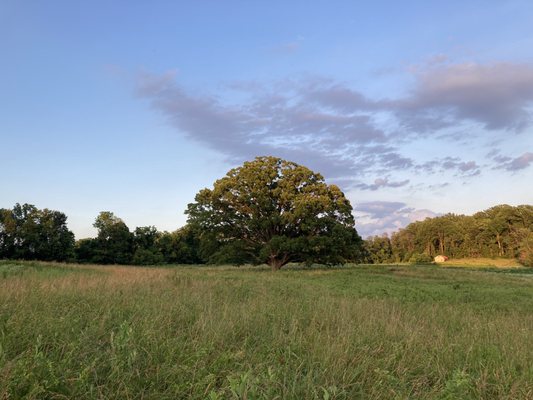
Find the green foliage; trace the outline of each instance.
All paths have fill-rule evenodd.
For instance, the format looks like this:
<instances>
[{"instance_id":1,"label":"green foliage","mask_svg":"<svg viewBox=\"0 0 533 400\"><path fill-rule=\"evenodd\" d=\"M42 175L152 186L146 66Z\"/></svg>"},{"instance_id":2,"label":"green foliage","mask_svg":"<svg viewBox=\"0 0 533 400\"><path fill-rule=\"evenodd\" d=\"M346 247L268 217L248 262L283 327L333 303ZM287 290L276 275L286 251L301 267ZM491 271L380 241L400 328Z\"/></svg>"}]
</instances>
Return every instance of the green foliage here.
<instances>
[{"instance_id":1,"label":"green foliage","mask_svg":"<svg viewBox=\"0 0 533 400\"><path fill-rule=\"evenodd\" d=\"M138 248L145 249L155 249L157 242L161 238L161 233L157 231L156 226L149 226L145 227L137 227L133 234L133 244L135 248L140 249Z\"/></svg>"},{"instance_id":2,"label":"green foliage","mask_svg":"<svg viewBox=\"0 0 533 400\"><path fill-rule=\"evenodd\" d=\"M523 232L522 237L518 251L518 258L520 262L525 266L529 267L533 267L533 232Z\"/></svg>"},{"instance_id":3,"label":"green foliage","mask_svg":"<svg viewBox=\"0 0 533 400\"><path fill-rule=\"evenodd\" d=\"M142 248L137 248L134 253L132 259L132 264L139 265L156 265L161 264L165 261L163 255L159 252L153 250Z\"/></svg>"},{"instance_id":4,"label":"green foliage","mask_svg":"<svg viewBox=\"0 0 533 400\"><path fill-rule=\"evenodd\" d=\"M74 235L67 227L67 216L60 212L47 209L41 210L30 204L21 205L17 203L12 210L6 209L0 209L0 258L54 261L64 261L72 259L74 255Z\"/></svg>"},{"instance_id":5,"label":"green foliage","mask_svg":"<svg viewBox=\"0 0 533 400\"><path fill-rule=\"evenodd\" d=\"M221 256L233 259L237 248L246 261L256 263L267 263L275 270L292 261L319 262L330 264L342 263L361 253L361 240L355 231L351 205L337 186L325 184L322 176L300 165L273 157L259 157L238 168L230 170L225 177L215 182L213 188L201 190L195 197L195 202L188 205L189 224L208 238L209 245L215 252L215 259Z\"/></svg>"},{"instance_id":6,"label":"green foliage","mask_svg":"<svg viewBox=\"0 0 533 400\"><path fill-rule=\"evenodd\" d=\"M158 247L158 243L162 236L162 234L157 230L155 226L149 226L147 227L137 227L133 234L133 245L134 253L132 259L132 263L138 265L156 265L164 262L164 256Z\"/></svg>"},{"instance_id":7,"label":"green foliage","mask_svg":"<svg viewBox=\"0 0 533 400\"><path fill-rule=\"evenodd\" d=\"M99 242L95 239L91 238L87 238L85 239L81 239L76 241L75 248L75 257L77 262L82 263L96 263L98 262L96 254L97 254Z\"/></svg>"},{"instance_id":8,"label":"green foliage","mask_svg":"<svg viewBox=\"0 0 533 400\"><path fill-rule=\"evenodd\" d=\"M227 264L240 265L256 262L256 257L252 254L249 253L249 247L243 240L234 240L227 243L217 245L216 250L211 253L206 261L210 264L229 265Z\"/></svg>"},{"instance_id":9,"label":"green foliage","mask_svg":"<svg viewBox=\"0 0 533 400\"><path fill-rule=\"evenodd\" d=\"M389 263L394 261L394 258L390 238L386 235L381 236L376 236L370 237L364 240L365 261L369 263L376 264Z\"/></svg>"},{"instance_id":10,"label":"green foliage","mask_svg":"<svg viewBox=\"0 0 533 400\"><path fill-rule=\"evenodd\" d=\"M434 259L430 256L426 254L422 253L415 253L410 257L409 261L410 263L419 264L425 264L432 263Z\"/></svg>"},{"instance_id":11,"label":"green foliage","mask_svg":"<svg viewBox=\"0 0 533 400\"><path fill-rule=\"evenodd\" d=\"M133 241L134 237L125 223L111 212L107 211L102 211L97 217L93 225L98 231L95 253L93 257L94 262L102 264L127 264L131 262L133 250Z\"/></svg>"},{"instance_id":12,"label":"green foliage","mask_svg":"<svg viewBox=\"0 0 533 400\"><path fill-rule=\"evenodd\" d=\"M188 226L181 228L174 232L159 232L154 226L138 227L131 234L124 222L109 212L101 212L94 225L99 229L97 238L92 238L79 240L76 244L75 252L77 261L83 263L122 264L148 265L167 264L191 264L204 262L200 255L200 241L195 231Z\"/></svg>"},{"instance_id":13,"label":"green foliage","mask_svg":"<svg viewBox=\"0 0 533 400\"><path fill-rule=\"evenodd\" d=\"M465 371L461 370L455 370L450 378L446 383L445 387L440 397L443 400L454 400L458 399L469 400L469 399L473 400L477 398L475 395L475 389L472 378Z\"/></svg>"},{"instance_id":14,"label":"green foliage","mask_svg":"<svg viewBox=\"0 0 533 400\"><path fill-rule=\"evenodd\" d=\"M185 226L171 233L167 232L162 233L157 242L156 247L163 255L165 263L184 264L195 264L208 261L201 256L202 251L202 247L198 233L188 225Z\"/></svg>"}]
</instances>

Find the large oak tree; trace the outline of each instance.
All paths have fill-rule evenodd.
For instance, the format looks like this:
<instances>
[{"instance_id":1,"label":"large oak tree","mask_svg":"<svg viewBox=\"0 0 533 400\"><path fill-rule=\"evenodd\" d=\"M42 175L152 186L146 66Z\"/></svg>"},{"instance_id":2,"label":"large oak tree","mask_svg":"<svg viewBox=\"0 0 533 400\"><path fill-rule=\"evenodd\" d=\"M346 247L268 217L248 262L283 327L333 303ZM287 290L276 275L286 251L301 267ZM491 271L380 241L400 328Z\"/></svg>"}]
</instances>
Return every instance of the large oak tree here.
<instances>
[{"instance_id":1,"label":"large oak tree","mask_svg":"<svg viewBox=\"0 0 533 400\"><path fill-rule=\"evenodd\" d=\"M189 223L205 235L218 243L217 253L238 254L243 258L258 263L268 263L275 271L289 262L317 262L329 264L340 263L357 258L363 242L355 230L351 204L337 186L326 184L322 176L301 165L274 157L257 157L254 161L246 162L240 167L230 170L225 177L216 181L212 189L203 189L196 195L194 203L189 204L187 211Z\"/></svg>"}]
</instances>

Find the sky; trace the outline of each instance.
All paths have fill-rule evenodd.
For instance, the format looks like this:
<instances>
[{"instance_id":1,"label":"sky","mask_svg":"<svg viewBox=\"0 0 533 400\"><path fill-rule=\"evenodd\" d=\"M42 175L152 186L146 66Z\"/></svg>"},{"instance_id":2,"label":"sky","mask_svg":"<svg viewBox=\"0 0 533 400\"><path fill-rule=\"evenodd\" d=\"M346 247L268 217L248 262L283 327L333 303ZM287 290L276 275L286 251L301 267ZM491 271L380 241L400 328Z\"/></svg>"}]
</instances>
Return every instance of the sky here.
<instances>
[{"instance_id":1,"label":"sky","mask_svg":"<svg viewBox=\"0 0 533 400\"><path fill-rule=\"evenodd\" d=\"M77 239L96 235L92 224L100 211L112 211L130 227L154 225L161 230L173 231L186 223L185 209L200 189L210 186L230 169L258 156L271 155L294 161L324 175L326 182L339 185L353 205L357 231L363 236L394 232L410 222L446 213L470 214L503 203L514 205L533 203L533 5L531 1L275 1L48 1L0 0L0 208L10 208L18 202L63 211Z\"/></svg>"}]
</instances>

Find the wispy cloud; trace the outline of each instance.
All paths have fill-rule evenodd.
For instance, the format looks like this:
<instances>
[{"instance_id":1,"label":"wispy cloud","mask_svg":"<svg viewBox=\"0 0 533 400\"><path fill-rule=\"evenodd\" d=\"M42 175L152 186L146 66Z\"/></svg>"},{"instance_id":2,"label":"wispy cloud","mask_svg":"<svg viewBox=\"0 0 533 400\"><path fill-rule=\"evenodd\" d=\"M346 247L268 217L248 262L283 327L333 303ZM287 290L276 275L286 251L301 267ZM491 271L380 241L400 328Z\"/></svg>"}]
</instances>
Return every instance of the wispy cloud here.
<instances>
[{"instance_id":1,"label":"wispy cloud","mask_svg":"<svg viewBox=\"0 0 533 400\"><path fill-rule=\"evenodd\" d=\"M468 65L433 67L418 73L414 90L403 99L393 100L387 99L373 100L346 85L329 79L317 77L277 82L270 85L232 84L231 90L243 92L246 100L238 102L223 101L221 96L209 95L193 95L182 88L171 73L161 75L143 74L138 78L138 95L151 101L153 108L164 114L183 134L227 155L230 160L239 161L260 154L273 154L285 156L313 167L323 167L323 172L332 179L351 178L354 182L369 174L423 168L427 173L453 171L464 177L479 175L482 167L474 160L462 160L454 155L420 164L400 151L398 145L398 126L408 129L402 135L404 144L430 132L436 133L453 123L476 120L491 129L501 128L519 130L529 123L528 103L533 99L533 68L524 65L498 64L491 66ZM379 122L383 114L396 119L396 127ZM509 73L514 74L512 78L506 77Z\"/></svg>"},{"instance_id":2,"label":"wispy cloud","mask_svg":"<svg viewBox=\"0 0 533 400\"><path fill-rule=\"evenodd\" d=\"M508 171L516 171L524 169L530 166L533 162L533 153L529 152L526 152L521 155L515 158L505 157L500 158L501 163L499 168L504 169Z\"/></svg>"},{"instance_id":3,"label":"wispy cloud","mask_svg":"<svg viewBox=\"0 0 533 400\"><path fill-rule=\"evenodd\" d=\"M408 179L406 180L394 182L389 180L389 178L376 178L372 184L359 183L354 185L353 187L358 189L375 191L379 189L386 188L396 188L401 187L406 185L410 182Z\"/></svg>"},{"instance_id":4,"label":"wispy cloud","mask_svg":"<svg viewBox=\"0 0 533 400\"><path fill-rule=\"evenodd\" d=\"M177 84L172 74L160 75L144 74L138 78L137 95L149 100L153 108L167 117L172 124L187 136L227 155L230 160L240 161L262 154L271 154L286 157L321 170L331 178L340 178L344 176L356 176L365 171L381 160L373 158L383 150L374 146L387 141L386 133L374 125L370 116L353 113L334 113L319 107L307 100L308 91L315 86L315 81L308 84L296 83L289 92L281 93L263 92L253 95L248 103L236 105L224 104L214 96L195 96L188 93ZM382 156L384 165L399 157L390 152L394 149L387 148L388 153Z\"/></svg>"},{"instance_id":5,"label":"wispy cloud","mask_svg":"<svg viewBox=\"0 0 533 400\"><path fill-rule=\"evenodd\" d=\"M470 177L478 175L481 173L481 168L476 161L463 161L457 157L446 157L442 158L437 158L433 160L419 164L416 168L427 173L445 172L450 171L455 173L455 176L466 177Z\"/></svg>"},{"instance_id":6,"label":"wispy cloud","mask_svg":"<svg viewBox=\"0 0 533 400\"><path fill-rule=\"evenodd\" d=\"M275 53L282 54L291 54L296 52L300 49L302 45L304 40L304 36L299 36L295 39L274 46L270 49Z\"/></svg>"},{"instance_id":7,"label":"wispy cloud","mask_svg":"<svg viewBox=\"0 0 533 400\"><path fill-rule=\"evenodd\" d=\"M499 149L493 149L487 154L487 158L491 159L494 163L493 169L497 169L509 171L514 172L528 168L533 162L533 152L525 152L519 156L513 157L506 155L502 155Z\"/></svg>"}]
</instances>

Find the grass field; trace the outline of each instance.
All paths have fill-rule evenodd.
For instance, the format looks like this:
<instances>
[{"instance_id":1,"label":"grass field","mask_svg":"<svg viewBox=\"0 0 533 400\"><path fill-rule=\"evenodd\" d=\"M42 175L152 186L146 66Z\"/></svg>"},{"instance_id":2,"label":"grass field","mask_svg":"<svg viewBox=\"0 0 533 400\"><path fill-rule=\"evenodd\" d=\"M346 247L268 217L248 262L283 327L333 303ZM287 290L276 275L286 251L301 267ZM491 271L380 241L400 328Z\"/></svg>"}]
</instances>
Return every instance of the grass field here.
<instances>
[{"instance_id":1,"label":"grass field","mask_svg":"<svg viewBox=\"0 0 533 400\"><path fill-rule=\"evenodd\" d=\"M533 270L448 269L435 266L354 266L332 269L289 269L274 273L262 268L202 267L149 268L81 266L0 262L0 399L36 398L59 399L315 399L533 399Z\"/></svg>"},{"instance_id":2,"label":"grass field","mask_svg":"<svg viewBox=\"0 0 533 400\"><path fill-rule=\"evenodd\" d=\"M490 268L494 267L499 268L520 268L521 266L516 259L500 258L463 258L461 259L451 259L443 263L439 263L440 266L447 267L459 267L463 268L467 267L486 268Z\"/></svg>"}]
</instances>

